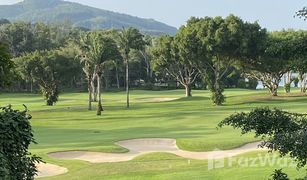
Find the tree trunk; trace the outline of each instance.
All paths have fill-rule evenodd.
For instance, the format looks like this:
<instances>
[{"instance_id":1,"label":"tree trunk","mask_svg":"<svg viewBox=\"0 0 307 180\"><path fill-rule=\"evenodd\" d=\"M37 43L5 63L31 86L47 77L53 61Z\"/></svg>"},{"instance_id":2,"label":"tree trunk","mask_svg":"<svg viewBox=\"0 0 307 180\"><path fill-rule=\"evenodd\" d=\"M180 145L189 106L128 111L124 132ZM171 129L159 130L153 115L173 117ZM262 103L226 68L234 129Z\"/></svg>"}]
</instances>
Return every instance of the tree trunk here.
<instances>
[{"instance_id":1,"label":"tree trunk","mask_svg":"<svg viewBox=\"0 0 307 180\"><path fill-rule=\"evenodd\" d=\"M306 74L305 74L301 72L299 72L299 76L298 77L300 81L300 89L301 93L305 93L306 91Z\"/></svg>"},{"instance_id":2,"label":"tree trunk","mask_svg":"<svg viewBox=\"0 0 307 180\"><path fill-rule=\"evenodd\" d=\"M89 94L88 105L88 110L92 110L92 89L91 84L92 78L90 75L88 78L88 90Z\"/></svg>"},{"instance_id":3,"label":"tree trunk","mask_svg":"<svg viewBox=\"0 0 307 180\"><path fill-rule=\"evenodd\" d=\"M278 93L279 81L276 80L273 84L273 85L270 86L269 89L272 96L278 96Z\"/></svg>"},{"instance_id":4,"label":"tree trunk","mask_svg":"<svg viewBox=\"0 0 307 180\"><path fill-rule=\"evenodd\" d=\"M212 99L214 104L218 106L222 105L225 102L225 98L223 94L223 89L220 83L221 83L220 80L220 72L217 70L214 72L215 76L214 84L212 90L211 90L213 94L212 95Z\"/></svg>"},{"instance_id":5,"label":"tree trunk","mask_svg":"<svg viewBox=\"0 0 307 180\"><path fill-rule=\"evenodd\" d=\"M31 78L30 83L30 92L33 93L33 80Z\"/></svg>"},{"instance_id":6,"label":"tree trunk","mask_svg":"<svg viewBox=\"0 0 307 180\"><path fill-rule=\"evenodd\" d=\"M191 90L191 86L189 85L185 85L186 95L186 97L191 97L192 95Z\"/></svg>"},{"instance_id":7,"label":"tree trunk","mask_svg":"<svg viewBox=\"0 0 307 180\"><path fill-rule=\"evenodd\" d=\"M292 81L291 76L292 78L292 72L290 71L288 72L287 73L285 79L285 86L284 84L285 91L286 93L290 93L291 89L291 85Z\"/></svg>"},{"instance_id":8,"label":"tree trunk","mask_svg":"<svg viewBox=\"0 0 307 180\"><path fill-rule=\"evenodd\" d=\"M103 111L102 103L101 92L101 75L97 75L97 88L98 100L97 115L98 115L100 116L102 111Z\"/></svg>"},{"instance_id":9,"label":"tree trunk","mask_svg":"<svg viewBox=\"0 0 307 180\"><path fill-rule=\"evenodd\" d=\"M277 88L272 87L274 88L270 89L270 91L271 95L275 97L278 96Z\"/></svg>"},{"instance_id":10,"label":"tree trunk","mask_svg":"<svg viewBox=\"0 0 307 180\"><path fill-rule=\"evenodd\" d=\"M127 103L126 101L127 105L127 109L128 108L130 107L130 103L129 100L130 102L129 95L129 65L128 58L126 58L126 89L127 101L126 99Z\"/></svg>"},{"instance_id":11,"label":"tree trunk","mask_svg":"<svg viewBox=\"0 0 307 180\"><path fill-rule=\"evenodd\" d=\"M116 70L115 68L116 72L116 78L117 84L117 88L120 89L120 84L119 79L118 68L116 64Z\"/></svg>"},{"instance_id":12,"label":"tree trunk","mask_svg":"<svg viewBox=\"0 0 307 180\"><path fill-rule=\"evenodd\" d=\"M98 90L97 92L98 88L99 87L95 87L95 81L96 77L98 82L98 80L97 75L94 75L91 81L92 93L92 100L93 102L97 102L97 96Z\"/></svg>"}]
</instances>

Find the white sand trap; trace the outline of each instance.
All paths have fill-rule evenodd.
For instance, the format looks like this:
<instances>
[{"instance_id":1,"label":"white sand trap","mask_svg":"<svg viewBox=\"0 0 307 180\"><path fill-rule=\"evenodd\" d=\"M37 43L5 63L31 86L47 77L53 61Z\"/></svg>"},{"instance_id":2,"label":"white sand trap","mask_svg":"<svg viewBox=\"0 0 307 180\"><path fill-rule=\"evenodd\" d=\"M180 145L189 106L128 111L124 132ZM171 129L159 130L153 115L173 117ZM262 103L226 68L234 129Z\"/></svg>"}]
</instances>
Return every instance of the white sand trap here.
<instances>
[{"instance_id":1,"label":"white sand trap","mask_svg":"<svg viewBox=\"0 0 307 180\"><path fill-rule=\"evenodd\" d=\"M129 161L138 156L141 155L154 152L163 152L170 153L186 158L202 160L215 158L216 159L226 157L230 157L249 152L259 150L263 150L258 147L259 143L250 143L238 148L230 150L226 150L205 152L192 152L181 150L177 147L175 139L168 139L154 138L150 139L138 139L122 141L115 143L127 149L129 149L129 153L104 153L96 152L76 151L60 152L50 153L49 155L54 158L63 159L71 159L87 161L92 163L115 162Z\"/></svg>"},{"instance_id":2,"label":"white sand trap","mask_svg":"<svg viewBox=\"0 0 307 180\"><path fill-rule=\"evenodd\" d=\"M36 164L36 165L38 172L35 178L39 178L46 177L54 176L66 173L68 172L67 168L66 168L52 164L44 163L38 163L40 164Z\"/></svg>"},{"instance_id":3,"label":"white sand trap","mask_svg":"<svg viewBox=\"0 0 307 180\"><path fill-rule=\"evenodd\" d=\"M177 100L180 98L145 98L143 99L137 99L137 102L165 102Z\"/></svg>"}]
</instances>

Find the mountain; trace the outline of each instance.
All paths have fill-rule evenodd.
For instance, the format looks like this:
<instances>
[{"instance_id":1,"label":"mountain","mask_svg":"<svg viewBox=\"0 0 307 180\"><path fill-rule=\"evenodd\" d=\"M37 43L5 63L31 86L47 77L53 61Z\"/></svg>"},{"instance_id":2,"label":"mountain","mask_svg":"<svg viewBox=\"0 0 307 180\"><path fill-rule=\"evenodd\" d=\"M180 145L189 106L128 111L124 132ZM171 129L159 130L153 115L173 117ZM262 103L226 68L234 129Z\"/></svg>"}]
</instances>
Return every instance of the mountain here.
<instances>
[{"instance_id":1,"label":"mountain","mask_svg":"<svg viewBox=\"0 0 307 180\"><path fill-rule=\"evenodd\" d=\"M15 21L27 21L35 23L36 22L44 22L44 23L69 21L75 26L82 27L90 29L108 29L113 28L118 29L124 27L133 27L137 28L143 32L151 34L168 34L173 35L177 30L176 28L154 20L152 19L146 19L133 16L95 8L80 4L61 0L23 0L25 1L16 4L10 5L0 5L0 19L4 18L14 22Z\"/></svg>"}]
</instances>

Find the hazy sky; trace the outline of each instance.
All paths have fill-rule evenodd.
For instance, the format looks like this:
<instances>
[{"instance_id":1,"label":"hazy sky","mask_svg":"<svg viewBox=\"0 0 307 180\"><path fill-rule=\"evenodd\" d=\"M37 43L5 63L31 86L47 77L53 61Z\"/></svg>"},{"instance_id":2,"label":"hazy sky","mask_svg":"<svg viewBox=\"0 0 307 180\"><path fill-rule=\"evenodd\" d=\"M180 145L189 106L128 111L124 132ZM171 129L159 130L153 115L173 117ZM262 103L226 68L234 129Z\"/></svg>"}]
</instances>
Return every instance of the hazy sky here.
<instances>
[{"instance_id":1,"label":"hazy sky","mask_svg":"<svg viewBox=\"0 0 307 180\"><path fill-rule=\"evenodd\" d=\"M270 30L279 30L284 28L307 29L307 20L306 22L298 18L293 17L296 11L307 5L307 0L70 0L68 1L78 2L87 5L99 8L146 18L152 18L170 25L178 27L186 22L189 17L194 16L200 17L207 16L226 16L231 13L241 17L243 19L249 21L258 21L263 26ZM22 1L20 0L0 0L0 4L11 4Z\"/></svg>"}]
</instances>

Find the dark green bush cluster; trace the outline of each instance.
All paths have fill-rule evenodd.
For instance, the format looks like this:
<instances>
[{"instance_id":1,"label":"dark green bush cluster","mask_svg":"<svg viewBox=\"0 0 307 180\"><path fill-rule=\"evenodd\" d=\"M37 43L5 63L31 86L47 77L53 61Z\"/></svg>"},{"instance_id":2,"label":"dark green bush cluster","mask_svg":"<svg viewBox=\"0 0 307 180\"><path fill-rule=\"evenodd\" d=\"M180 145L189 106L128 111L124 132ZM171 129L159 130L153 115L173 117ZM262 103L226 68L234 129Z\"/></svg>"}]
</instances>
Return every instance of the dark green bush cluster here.
<instances>
[{"instance_id":1,"label":"dark green bush cluster","mask_svg":"<svg viewBox=\"0 0 307 180\"><path fill-rule=\"evenodd\" d=\"M37 172L35 164L41 161L39 157L31 155L28 151L29 146L31 143L35 143L32 132L32 129L30 123L31 115L27 114L27 110L23 111L15 110L12 109L10 105L6 107L2 107L0 113L0 170L0 179L7 180L32 180Z\"/></svg>"},{"instance_id":2,"label":"dark green bush cluster","mask_svg":"<svg viewBox=\"0 0 307 180\"><path fill-rule=\"evenodd\" d=\"M51 106L52 106L58 101L59 93L56 83L52 83L48 85L46 85L43 87L41 87L41 91L43 95L44 96L46 101L46 105Z\"/></svg>"}]
</instances>

